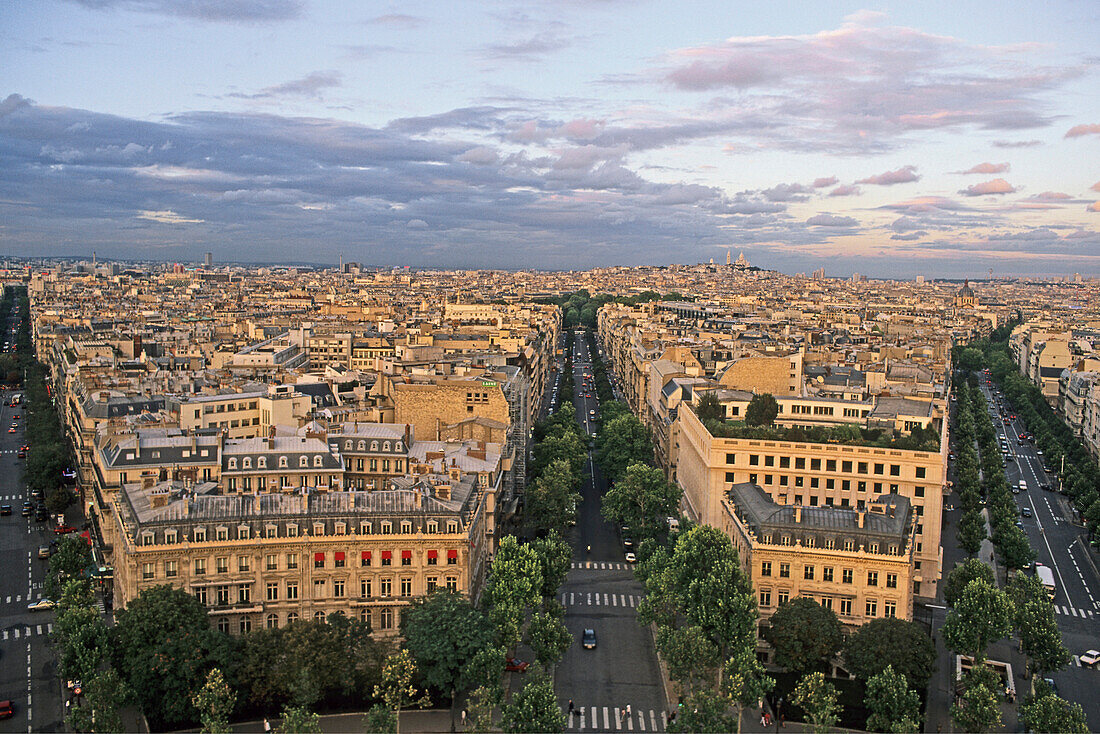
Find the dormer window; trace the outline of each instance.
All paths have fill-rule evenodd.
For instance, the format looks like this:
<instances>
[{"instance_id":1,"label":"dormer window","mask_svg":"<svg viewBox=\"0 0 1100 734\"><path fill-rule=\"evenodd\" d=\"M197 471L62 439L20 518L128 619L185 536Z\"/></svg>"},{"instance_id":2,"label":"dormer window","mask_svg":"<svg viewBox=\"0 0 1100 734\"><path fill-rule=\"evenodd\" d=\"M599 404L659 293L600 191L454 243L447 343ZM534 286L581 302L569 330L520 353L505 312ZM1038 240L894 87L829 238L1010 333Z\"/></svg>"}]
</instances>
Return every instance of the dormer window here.
<instances>
[{"instance_id":1,"label":"dormer window","mask_svg":"<svg viewBox=\"0 0 1100 734\"><path fill-rule=\"evenodd\" d=\"M277 538L277 526L272 524L265 525L265 536L268 538Z\"/></svg>"},{"instance_id":2,"label":"dormer window","mask_svg":"<svg viewBox=\"0 0 1100 734\"><path fill-rule=\"evenodd\" d=\"M242 460L242 469L251 469L251 457L244 457Z\"/></svg>"},{"instance_id":3,"label":"dormer window","mask_svg":"<svg viewBox=\"0 0 1100 734\"><path fill-rule=\"evenodd\" d=\"M854 550L855 545L853 540L849 539L844 541L844 551L849 552L855 551Z\"/></svg>"},{"instance_id":4,"label":"dormer window","mask_svg":"<svg viewBox=\"0 0 1100 734\"><path fill-rule=\"evenodd\" d=\"M228 469L233 470L237 469L237 463L236 458L228 458Z\"/></svg>"},{"instance_id":5,"label":"dormer window","mask_svg":"<svg viewBox=\"0 0 1100 734\"><path fill-rule=\"evenodd\" d=\"M216 539L219 541L224 541L228 540L228 528L223 526L216 527Z\"/></svg>"},{"instance_id":6,"label":"dormer window","mask_svg":"<svg viewBox=\"0 0 1100 734\"><path fill-rule=\"evenodd\" d=\"M173 544L177 542L177 538L178 536L177 531L173 529L174 530L166 530L164 536L164 542L167 544Z\"/></svg>"},{"instance_id":7,"label":"dormer window","mask_svg":"<svg viewBox=\"0 0 1100 734\"><path fill-rule=\"evenodd\" d=\"M313 536L324 536L324 527L323 523L313 523Z\"/></svg>"},{"instance_id":8,"label":"dormer window","mask_svg":"<svg viewBox=\"0 0 1100 734\"><path fill-rule=\"evenodd\" d=\"M390 443L391 442L387 441L383 443L383 451L388 452L390 451Z\"/></svg>"},{"instance_id":9,"label":"dormer window","mask_svg":"<svg viewBox=\"0 0 1100 734\"><path fill-rule=\"evenodd\" d=\"M288 468L288 460L286 456L279 456L279 468Z\"/></svg>"},{"instance_id":10,"label":"dormer window","mask_svg":"<svg viewBox=\"0 0 1100 734\"><path fill-rule=\"evenodd\" d=\"M411 521L402 521L401 526L401 534L412 534L412 525Z\"/></svg>"},{"instance_id":11,"label":"dormer window","mask_svg":"<svg viewBox=\"0 0 1100 734\"><path fill-rule=\"evenodd\" d=\"M374 451L378 451L378 442L376 441L372 441L370 450L373 452Z\"/></svg>"},{"instance_id":12,"label":"dormer window","mask_svg":"<svg viewBox=\"0 0 1100 734\"><path fill-rule=\"evenodd\" d=\"M344 447L346 451L350 451L352 450L353 442L349 440L345 442L345 447Z\"/></svg>"},{"instance_id":13,"label":"dormer window","mask_svg":"<svg viewBox=\"0 0 1100 734\"><path fill-rule=\"evenodd\" d=\"M300 456L299 461L299 467L303 468L308 467L308 458L305 456Z\"/></svg>"},{"instance_id":14,"label":"dormer window","mask_svg":"<svg viewBox=\"0 0 1100 734\"><path fill-rule=\"evenodd\" d=\"M298 528L297 524L291 524L286 524L286 531L287 537L298 537Z\"/></svg>"},{"instance_id":15,"label":"dormer window","mask_svg":"<svg viewBox=\"0 0 1100 734\"><path fill-rule=\"evenodd\" d=\"M146 546L154 544L154 534L151 532L144 532L141 537L141 545L146 545Z\"/></svg>"},{"instance_id":16,"label":"dormer window","mask_svg":"<svg viewBox=\"0 0 1100 734\"><path fill-rule=\"evenodd\" d=\"M381 534L387 535L392 533L392 523L389 521L383 521L381 524Z\"/></svg>"},{"instance_id":17,"label":"dormer window","mask_svg":"<svg viewBox=\"0 0 1100 734\"><path fill-rule=\"evenodd\" d=\"M238 526L238 539L248 539L250 536L250 527L246 525Z\"/></svg>"},{"instance_id":18,"label":"dormer window","mask_svg":"<svg viewBox=\"0 0 1100 734\"><path fill-rule=\"evenodd\" d=\"M266 457L260 456L257 460L257 467L260 469L266 469Z\"/></svg>"},{"instance_id":19,"label":"dormer window","mask_svg":"<svg viewBox=\"0 0 1100 734\"><path fill-rule=\"evenodd\" d=\"M336 535L346 535L346 523L342 522L336 522L334 526L334 531Z\"/></svg>"},{"instance_id":20,"label":"dormer window","mask_svg":"<svg viewBox=\"0 0 1100 734\"><path fill-rule=\"evenodd\" d=\"M369 522L362 522L360 526L360 534L365 535L370 535L372 532L372 524Z\"/></svg>"},{"instance_id":21,"label":"dormer window","mask_svg":"<svg viewBox=\"0 0 1100 734\"><path fill-rule=\"evenodd\" d=\"M401 441L396 441L394 444L394 450L399 452L403 450Z\"/></svg>"},{"instance_id":22,"label":"dormer window","mask_svg":"<svg viewBox=\"0 0 1100 734\"><path fill-rule=\"evenodd\" d=\"M317 467L321 467L323 466L323 462L322 457L321 455L316 455L314 458L314 466Z\"/></svg>"},{"instance_id":23,"label":"dormer window","mask_svg":"<svg viewBox=\"0 0 1100 734\"><path fill-rule=\"evenodd\" d=\"M362 440L360 440L357 445L358 447L357 451L365 451L366 447L366 442Z\"/></svg>"},{"instance_id":24,"label":"dormer window","mask_svg":"<svg viewBox=\"0 0 1100 734\"><path fill-rule=\"evenodd\" d=\"M206 542L206 528L196 528L193 533L194 537L194 542Z\"/></svg>"},{"instance_id":25,"label":"dormer window","mask_svg":"<svg viewBox=\"0 0 1100 734\"><path fill-rule=\"evenodd\" d=\"M426 532L430 534L435 534L439 532L438 527L438 522L434 521L428 521L426 525Z\"/></svg>"},{"instance_id":26,"label":"dormer window","mask_svg":"<svg viewBox=\"0 0 1100 734\"><path fill-rule=\"evenodd\" d=\"M449 521L447 525L447 532L450 534L454 534L458 532L458 523L454 521Z\"/></svg>"}]
</instances>

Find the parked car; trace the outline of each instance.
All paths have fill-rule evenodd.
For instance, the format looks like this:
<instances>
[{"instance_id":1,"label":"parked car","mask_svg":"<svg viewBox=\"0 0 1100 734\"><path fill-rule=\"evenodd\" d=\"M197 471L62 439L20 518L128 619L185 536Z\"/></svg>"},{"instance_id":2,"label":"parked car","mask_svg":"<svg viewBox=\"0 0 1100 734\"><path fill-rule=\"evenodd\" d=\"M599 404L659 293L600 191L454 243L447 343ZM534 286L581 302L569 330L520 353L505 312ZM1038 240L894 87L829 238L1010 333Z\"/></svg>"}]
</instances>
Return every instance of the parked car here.
<instances>
[{"instance_id":1,"label":"parked car","mask_svg":"<svg viewBox=\"0 0 1100 734\"><path fill-rule=\"evenodd\" d=\"M507 658L506 660L505 671L512 672L524 673L529 667L531 663L514 658Z\"/></svg>"},{"instance_id":2,"label":"parked car","mask_svg":"<svg viewBox=\"0 0 1100 734\"><path fill-rule=\"evenodd\" d=\"M7 515L12 515L12 505L2 505L0 508L0 516Z\"/></svg>"},{"instance_id":3,"label":"parked car","mask_svg":"<svg viewBox=\"0 0 1100 734\"><path fill-rule=\"evenodd\" d=\"M0 701L0 719L5 719L10 718L14 715L13 704L11 700Z\"/></svg>"},{"instance_id":4,"label":"parked car","mask_svg":"<svg viewBox=\"0 0 1100 734\"><path fill-rule=\"evenodd\" d=\"M50 599L44 597L28 604L27 609L29 611L44 611L52 609L56 607L56 602Z\"/></svg>"},{"instance_id":5,"label":"parked car","mask_svg":"<svg viewBox=\"0 0 1100 734\"><path fill-rule=\"evenodd\" d=\"M1023 507L1021 511L1022 516L1026 518L1031 518L1033 513L1031 509L1027 507Z\"/></svg>"},{"instance_id":6,"label":"parked car","mask_svg":"<svg viewBox=\"0 0 1100 734\"><path fill-rule=\"evenodd\" d=\"M54 532L59 535L75 532L77 531L77 528L67 525L59 525L54 528Z\"/></svg>"},{"instance_id":7,"label":"parked car","mask_svg":"<svg viewBox=\"0 0 1100 734\"><path fill-rule=\"evenodd\" d=\"M583 629L582 638L582 647L585 649L595 649L597 646L597 640L595 630L590 628Z\"/></svg>"},{"instance_id":8,"label":"parked car","mask_svg":"<svg viewBox=\"0 0 1100 734\"><path fill-rule=\"evenodd\" d=\"M22 517L28 517L32 514L33 510L33 504L29 501L25 501L22 506Z\"/></svg>"},{"instance_id":9,"label":"parked car","mask_svg":"<svg viewBox=\"0 0 1100 734\"><path fill-rule=\"evenodd\" d=\"M634 552L630 551L625 553L625 560L630 563L636 562L636 556Z\"/></svg>"},{"instance_id":10,"label":"parked car","mask_svg":"<svg viewBox=\"0 0 1100 734\"><path fill-rule=\"evenodd\" d=\"M48 559L51 555L51 550L49 546L41 546L38 550L38 557L41 559Z\"/></svg>"},{"instance_id":11,"label":"parked car","mask_svg":"<svg viewBox=\"0 0 1100 734\"><path fill-rule=\"evenodd\" d=\"M1096 666L1099 661L1100 663L1100 651L1096 650L1089 650L1079 656L1079 660L1082 666L1086 666L1091 667Z\"/></svg>"}]
</instances>

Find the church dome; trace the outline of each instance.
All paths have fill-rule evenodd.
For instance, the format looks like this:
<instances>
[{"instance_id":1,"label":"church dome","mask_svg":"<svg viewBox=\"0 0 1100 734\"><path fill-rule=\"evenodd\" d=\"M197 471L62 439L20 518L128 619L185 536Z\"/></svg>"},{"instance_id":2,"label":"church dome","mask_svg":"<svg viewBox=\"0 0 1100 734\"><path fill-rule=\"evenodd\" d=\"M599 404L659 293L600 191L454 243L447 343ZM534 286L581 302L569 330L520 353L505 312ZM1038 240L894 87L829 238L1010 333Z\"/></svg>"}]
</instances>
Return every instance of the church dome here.
<instances>
[{"instance_id":1,"label":"church dome","mask_svg":"<svg viewBox=\"0 0 1100 734\"><path fill-rule=\"evenodd\" d=\"M974 298L974 292L970 287L968 281L964 281L964 285L961 287L957 293L957 297L962 298Z\"/></svg>"}]
</instances>

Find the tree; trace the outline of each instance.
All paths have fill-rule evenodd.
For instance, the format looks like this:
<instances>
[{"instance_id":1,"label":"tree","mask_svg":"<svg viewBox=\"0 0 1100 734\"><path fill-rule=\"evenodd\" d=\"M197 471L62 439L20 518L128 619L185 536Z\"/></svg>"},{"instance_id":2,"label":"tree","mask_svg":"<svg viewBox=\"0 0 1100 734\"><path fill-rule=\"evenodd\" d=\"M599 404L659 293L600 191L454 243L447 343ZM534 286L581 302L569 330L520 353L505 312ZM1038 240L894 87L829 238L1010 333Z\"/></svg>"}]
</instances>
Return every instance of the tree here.
<instances>
[{"instance_id":1,"label":"tree","mask_svg":"<svg viewBox=\"0 0 1100 734\"><path fill-rule=\"evenodd\" d=\"M121 718L120 712L128 703L132 693L114 669L105 669L89 679L83 679L83 703L79 706L70 707L66 722L73 731L112 734L124 732L125 728Z\"/></svg>"},{"instance_id":2,"label":"tree","mask_svg":"<svg viewBox=\"0 0 1100 734\"><path fill-rule=\"evenodd\" d=\"M755 645L746 645L734 650L733 655L726 661L722 692L733 702L737 709L737 730L740 734L743 711L746 706L752 706L774 688L775 680L766 674L766 670L756 657Z\"/></svg>"},{"instance_id":3,"label":"tree","mask_svg":"<svg viewBox=\"0 0 1100 734\"><path fill-rule=\"evenodd\" d=\"M845 642L843 656L846 669L856 677L866 682L892 664L895 671L907 679L909 687L919 691L926 686L934 670L936 656L934 645L920 624L896 618L876 618L856 630Z\"/></svg>"},{"instance_id":4,"label":"tree","mask_svg":"<svg viewBox=\"0 0 1100 734\"><path fill-rule=\"evenodd\" d=\"M906 676L894 671L894 666L887 664L885 668L867 681L865 704L870 714L867 720L867 726L871 731L892 732L918 732L920 717L919 711L920 703L917 693L909 688Z\"/></svg>"},{"instance_id":5,"label":"tree","mask_svg":"<svg viewBox=\"0 0 1100 734\"><path fill-rule=\"evenodd\" d=\"M834 612L807 598L798 597L779 606L769 620L770 625L764 632L764 637L775 650L775 659L778 664L797 673L805 673L823 668L840 650L843 640L842 625Z\"/></svg>"},{"instance_id":6,"label":"tree","mask_svg":"<svg viewBox=\"0 0 1100 734\"><path fill-rule=\"evenodd\" d=\"M76 501L74 493L70 490L64 487L57 487L46 493L45 503L48 511L53 514L61 514Z\"/></svg>"},{"instance_id":7,"label":"tree","mask_svg":"<svg viewBox=\"0 0 1100 734\"><path fill-rule=\"evenodd\" d=\"M192 703L198 711L203 732L211 734L226 734L230 733L229 718L233 711L237 700L236 694L226 681L220 669L214 668L209 671L203 686L192 696Z\"/></svg>"},{"instance_id":8,"label":"tree","mask_svg":"<svg viewBox=\"0 0 1100 734\"><path fill-rule=\"evenodd\" d=\"M375 704L368 711L363 721L363 730L369 734L396 734L397 730L397 719L393 712L385 706L381 704Z\"/></svg>"},{"instance_id":9,"label":"tree","mask_svg":"<svg viewBox=\"0 0 1100 734\"><path fill-rule=\"evenodd\" d=\"M471 659L463 672L464 688L471 690L482 688L491 693L502 693L501 686L501 679L506 662L507 654L505 648L489 644L477 652Z\"/></svg>"},{"instance_id":10,"label":"tree","mask_svg":"<svg viewBox=\"0 0 1100 734\"><path fill-rule=\"evenodd\" d=\"M540 535L553 531L561 531L576 521L578 503L582 498L576 490L577 480L568 461L564 459L553 459L543 470L536 481L529 486L525 493L524 517L535 532Z\"/></svg>"},{"instance_id":11,"label":"tree","mask_svg":"<svg viewBox=\"0 0 1100 734\"><path fill-rule=\"evenodd\" d=\"M607 420L601 427L597 440L596 458L610 483L618 482L632 464L651 464L653 457L653 444L648 430L642 422L631 413L625 412Z\"/></svg>"},{"instance_id":12,"label":"tree","mask_svg":"<svg viewBox=\"0 0 1100 734\"><path fill-rule=\"evenodd\" d=\"M962 730L968 732L982 732L1000 727L1001 719L999 698L996 692L997 681L996 675L983 664L974 666L963 675L962 683L963 691L951 708L952 717Z\"/></svg>"},{"instance_id":13,"label":"tree","mask_svg":"<svg viewBox=\"0 0 1100 734\"><path fill-rule=\"evenodd\" d=\"M87 540L81 537L70 535L62 539L55 553L49 558L49 566L44 589L48 598L57 599L67 580L83 578L87 570L93 563L93 557Z\"/></svg>"},{"instance_id":14,"label":"tree","mask_svg":"<svg viewBox=\"0 0 1100 734\"><path fill-rule=\"evenodd\" d=\"M944 587L944 597L946 605L952 608L970 581L980 578L984 580L991 586L995 586L995 580L992 568L978 559L970 558L956 566L948 575Z\"/></svg>"},{"instance_id":15,"label":"tree","mask_svg":"<svg viewBox=\"0 0 1100 734\"><path fill-rule=\"evenodd\" d=\"M718 663L718 649L700 627L694 625L678 628L663 625L658 627L656 639L656 646L661 658L667 665L670 678L679 684L686 695L691 695L699 684L712 677L714 668Z\"/></svg>"},{"instance_id":16,"label":"tree","mask_svg":"<svg viewBox=\"0 0 1100 734\"><path fill-rule=\"evenodd\" d=\"M1009 569L1022 569L1035 560L1036 554L1023 531L1014 525L1009 525L1004 528L998 528L1000 532L995 531L994 540L997 545L1001 560Z\"/></svg>"},{"instance_id":17,"label":"tree","mask_svg":"<svg viewBox=\"0 0 1100 734\"><path fill-rule=\"evenodd\" d=\"M668 724L667 731L675 733L690 734L719 734L732 731L736 728L729 706L729 699L709 689L702 689L687 698L679 709L676 719Z\"/></svg>"},{"instance_id":18,"label":"tree","mask_svg":"<svg viewBox=\"0 0 1100 734\"><path fill-rule=\"evenodd\" d=\"M522 625L527 607L534 607L541 600L542 580L540 563L534 548L528 545L521 545L514 536L505 536L501 540L496 554L484 597L488 606L488 614L496 629L500 642L510 651L522 640Z\"/></svg>"},{"instance_id":19,"label":"tree","mask_svg":"<svg viewBox=\"0 0 1100 734\"><path fill-rule=\"evenodd\" d=\"M467 599L456 592L444 589L437 589L430 594L413 603L402 616L401 631L405 639L405 646L414 658L422 680L426 686L449 692L453 703L457 691L462 685L466 667L476 654L492 640L492 629L485 615L473 607Z\"/></svg>"},{"instance_id":20,"label":"tree","mask_svg":"<svg viewBox=\"0 0 1100 734\"><path fill-rule=\"evenodd\" d=\"M700 421L704 423L709 420L722 420L725 416L724 408L719 401L714 391L706 391L700 398L695 407L695 412Z\"/></svg>"},{"instance_id":21,"label":"tree","mask_svg":"<svg viewBox=\"0 0 1100 734\"><path fill-rule=\"evenodd\" d=\"M514 693L510 702L503 704L501 715L501 726L504 732L524 733L563 732L567 722L566 714L559 707L551 680L545 675L533 674L528 677L527 684L520 690Z\"/></svg>"},{"instance_id":22,"label":"tree","mask_svg":"<svg viewBox=\"0 0 1100 734\"><path fill-rule=\"evenodd\" d=\"M1061 698L1049 691L1044 695L1036 695L1020 706L1020 718L1029 731L1058 733L1063 732L1071 734L1087 734L1089 728L1081 705Z\"/></svg>"},{"instance_id":23,"label":"tree","mask_svg":"<svg viewBox=\"0 0 1100 734\"><path fill-rule=\"evenodd\" d=\"M656 534L661 525L660 519L678 514L682 491L677 485L670 483L659 469L638 462L628 467L620 480L606 492L602 499L601 513L609 520L626 526L639 537L650 537Z\"/></svg>"},{"instance_id":24,"label":"tree","mask_svg":"<svg viewBox=\"0 0 1100 734\"><path fill-rule=\"evenodd\" d=\"M985 521L980 512L975 506L964 512L959 522L958 538L960 546L971 556L976 555L981 548L982 542L987 536Z\"/></svg>"},{"instance_id":25,"label":"tree","mask_svg":"<svg viewBox=\"0 0 1100 734\"><path fill-rule=\"evenodd\" d=\"M838 696L836 688L826 680L822 672L816 671L802 677L792 693L792 701L804 711L811 721L814 731L820 733L827 732L837 724L840 707L837 701Z\"/></svg>"},{"instance_id":26,"label":"tree","mask_svg":"<svg viewBox=\"0 0 1100 734\"><path fill-rule=\"evenodd\" d=\"M195 720L189 693L199 687L211 667L229 668L233 641L225 635L209 628L207 610L196 598L181 589L161 585L146 588L125 608L116 611L115 640L113 647L115 667L137 696L139 704L155 729L178 728Z\"/></svg>"},{"instance_id":27,"label":"tree","mask_svg":"<svg viewBox=\"0 0 1100 734\"><path fill-rule=\"evenodd\" d=\"M400 711L410 704L425 705L427 700L412 683L417 671L416 665L408 650L401 650L388 656L383 665L381 682L375 687L374 695L380 698L394 713L397 720L396 732L400 732Z\"/></svg>"},{"instance_id":28,"label":"tree","mask_svg":"<svg viewBox=\"0 0 1100 734\"><path fill-rule=\"evenodd\" d=\"M1014 608L1011 601L1004 592L991 586L981 578L969 582L958 599L955 606L948 615L942 629L944 640L948 648L955 652L971 656L977 661L984 660L984 653L989 644L1008 635L1013 629Z\"/></svg>"},{"instance_id":29,"label":"tree","mask_svg":"<svg viewBox=\"0 0 1100 734\"><path fill-rule=\"evenodd\" d=\"M282 713L281 720L277 730L278 734L321 734L320 721L319 716L305 707L299 706L287 706Z\"/></svg>"},{"instance_id":30,"label":"tree","mask_svg":"<svg viewBox=\"0 0 1100 734\"><path fill-rule=\"evenodd\" d=\"M751 399L745 413L745 423L750 426L764 426L773 424L778 414L779 408L778 403L770 393L755 394Z\"/></svg>"},{"instance_id":31,"label":"tree","mask_svg":"<svg viewBox=\"0 0 1100 734\"><path fill-rule=\"evenodd\" d=\"M544 611L533 614L528 629L528 641L539 663L548 667L558 662L572 643L572 636L558 617L550 613Z\"/></svg>"},{"instance_id":32,"label":"tree","mask_svg":"<svg viewBox=\"0 0 1100 734\"><path fill-rule=\"evenodd\" d=\"M557 533L551 533L546 536L534 539L529 544L536 554L540 566L542 583L540 592L544 600L556 596L559 588L566 578L572 559L572 550L568 543Z\"/></svg>"}]
</instances>

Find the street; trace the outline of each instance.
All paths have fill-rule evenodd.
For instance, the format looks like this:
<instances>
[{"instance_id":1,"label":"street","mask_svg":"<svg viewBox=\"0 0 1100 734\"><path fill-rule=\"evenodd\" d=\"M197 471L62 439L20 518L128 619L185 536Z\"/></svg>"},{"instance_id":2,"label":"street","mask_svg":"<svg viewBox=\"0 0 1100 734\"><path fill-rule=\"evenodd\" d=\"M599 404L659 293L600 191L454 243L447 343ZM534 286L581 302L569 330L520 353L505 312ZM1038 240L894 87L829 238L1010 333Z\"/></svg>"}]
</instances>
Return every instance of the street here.
<instances>
[{"instance_id":1,"label":"street","mask_svg":"<svg viewBox=\"0 0 1100 734\"><path fill-rule=\"evenodd\" d=\"M634 578L617 528L605 521L600 513L600 498L608 487L590 450L580 490L583 499L573 536L574 562L558 595L566 611L565 624L576 640L566 653L556 670L556 687L560 705L567 711L570 700L576 709L569 719L567 730L665 731L667 704L650 630L639 626L635 615L644 590ZM594 385L585 375L593 374L587 341L578 335L575 344L574 368L576 417L588 436L596 432L599 408ZM598 637L595 649L582 649L580 641L584 629L593 629Z\"/></svg>"}]
</instances>

